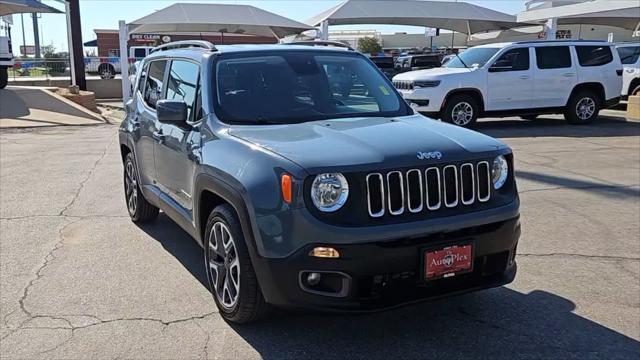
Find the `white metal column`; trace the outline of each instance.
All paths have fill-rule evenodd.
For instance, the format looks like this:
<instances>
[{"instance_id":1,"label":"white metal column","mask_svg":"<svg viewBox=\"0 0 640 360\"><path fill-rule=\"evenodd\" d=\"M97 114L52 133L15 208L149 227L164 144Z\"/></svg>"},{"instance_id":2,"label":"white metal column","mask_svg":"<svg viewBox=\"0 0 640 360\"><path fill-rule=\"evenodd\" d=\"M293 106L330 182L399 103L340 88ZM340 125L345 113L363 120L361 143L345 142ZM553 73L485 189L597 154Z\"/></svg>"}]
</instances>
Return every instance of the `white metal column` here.
<instances>
[{"instance_id":1,"label":"white metal column","mask_svg":"<svg viewBox=\"0 0 640 360\"><path fill-rule=\"evenodd\" d=\"M128 32L126 22L123 20L119 20L119 38L120 60L122 92L123 100L123 104L126 106L131 94L130 93L129 73L128 50L127 46L128 40Z\"/></svg>"},{"instance_id":2,"label":"white metal column","mask_svg":"<svg viewBox=\"0 0 640 360\"><path fill-rule=\"evenodd\" d=\"M70 62L71 85L76 86L77 84L75 72L75 68L74 53L72 47L73 42L72 37L73 39L71 27L70 10L70 6L69 2L65 1L65 11L67 27L68 50Z\"/></svg>"},{"instance_id":3,"label":"white metal column","mask_svg":"<svg viewBox=\"0 0 640 360\"><path fill-rule=\"evenodd\" d=\"M327 19L320 24L321 40L329 40L329 23Z\"/></svg>"},{"instance_id":4,"label":"white metal column","mask_svg":"<svg viewBox=\"0 0 640 360\"><path fill-rule=\"evenodd\" d=\"M550 20L549 18L545 24L544 28L546 35L546 40L555 40L556 38L557 24L557 18L551 18Z\"/></svg>"}]
</instances>

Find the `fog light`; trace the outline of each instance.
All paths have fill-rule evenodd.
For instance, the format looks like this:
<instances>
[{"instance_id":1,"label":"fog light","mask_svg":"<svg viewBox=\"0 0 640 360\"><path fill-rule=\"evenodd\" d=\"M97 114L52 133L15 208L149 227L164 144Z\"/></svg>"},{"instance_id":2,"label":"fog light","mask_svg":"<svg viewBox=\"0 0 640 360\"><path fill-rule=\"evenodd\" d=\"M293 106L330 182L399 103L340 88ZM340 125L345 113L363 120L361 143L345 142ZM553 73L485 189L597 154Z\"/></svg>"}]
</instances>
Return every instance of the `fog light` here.
<instances>
[{"instance_id":1,"label":"fog light","mask_svg":"<svg viewBox=\"0 0 640 360\"><path fill-rule=\"evenodd\" d=\"M320 282L321 278L321 274L313 272L308 275L307 280L308 285L313 286L317 285Z\"/></svg>"},{"instance_id":2,"label":"fog light","mask_svg":"<svg viewBox=\"0 0 640 360\"><path fill-rule=\"evenodd\" d=\"M339 252L335 249L330 247L317 247L310 251L309 256L323 258L339 258L340 256Z\"/></svg>"}]
</instances>

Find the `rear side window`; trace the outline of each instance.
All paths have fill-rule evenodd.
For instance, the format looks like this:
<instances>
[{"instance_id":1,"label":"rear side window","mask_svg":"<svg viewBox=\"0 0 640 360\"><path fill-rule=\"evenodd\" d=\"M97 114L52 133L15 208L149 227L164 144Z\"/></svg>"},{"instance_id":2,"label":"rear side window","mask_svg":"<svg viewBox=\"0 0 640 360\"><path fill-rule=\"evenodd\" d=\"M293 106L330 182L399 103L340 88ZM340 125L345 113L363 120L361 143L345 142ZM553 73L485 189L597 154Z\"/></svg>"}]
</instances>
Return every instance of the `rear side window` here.
<instances>
[{"instance_id":1,"label":"rear side window","mask_svg":"<svg viewBox=\"0 0 640 360\"><path fill-rule=\"evenodd\" d=\"M610 46L577 46L575 47L578 58L579 64L584 67L599 66L607 64L613 61L613 55Z\"/></svg>"},{"instance_id":2,"label":"rear side window","mask_svg":"<svg viewBox=\"0 0 640 360\"><path fill-rule=\"evenodd\" d=\"M571 59L570 51L568 46L550 46L548 47L536 47L536 55L537 65L539 69L547 69L570 68L572 64Z\"/></svg>"},{"instance_id":3,"label":"rear side window","mask_svg":"<svg viewBox=\"0 0 640 360\"><path fill-rule=\"evenodd\" d=\"M175 100L185 102L188 110L187 119L191 119L192 110L194 105L199 74L199 66L196 64L191 62L180 60L174 60L171 64L171 70L168 78L166 100Z\"/></svg>"},{"instance_id":4,"label":"rear side window","mask_svg":"<svg viewBox=\"0 0 640 360\"><path fill-rule=\"evenodd\" d=\"M167 62L165 59L161 61L155 61L150 63L148 69L146 79L145 89L144 94L144 100L147 105L155 110L157 101L162 98L163 90L163 84L166 66Z\"/></svg>"},{"instance_id":5,"label":"rear side window","mask_svg":"<svg viewBox=\"0 0 640 360\"><path fill-rule=\"evenodd\" d=\"M637 63L638 59L640 56L640 46L628 46L626 47L621 47L617 48L617 50L621 59L622 64L628 65Z\"/></svg>"}]
</instances>

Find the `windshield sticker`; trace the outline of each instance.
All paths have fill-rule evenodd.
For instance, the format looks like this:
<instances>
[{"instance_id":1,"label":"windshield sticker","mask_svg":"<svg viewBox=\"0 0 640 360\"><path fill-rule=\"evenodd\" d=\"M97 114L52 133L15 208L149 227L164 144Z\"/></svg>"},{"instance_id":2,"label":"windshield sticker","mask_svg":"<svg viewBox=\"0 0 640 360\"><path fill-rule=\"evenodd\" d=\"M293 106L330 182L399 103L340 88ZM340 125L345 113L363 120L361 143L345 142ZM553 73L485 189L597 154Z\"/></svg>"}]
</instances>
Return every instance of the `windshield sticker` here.
<instances>
[{"instance_id":1,"label":"windshield sticker","mask_svg":"<svg viewBox=\"0 0 640 360\"><path fill-rule=\"evenodd\" d=\"M389 96L390 94L389 90L384 85L380 85L379 87L381 91L384 95Z\"/></svg>"}]
</instances>

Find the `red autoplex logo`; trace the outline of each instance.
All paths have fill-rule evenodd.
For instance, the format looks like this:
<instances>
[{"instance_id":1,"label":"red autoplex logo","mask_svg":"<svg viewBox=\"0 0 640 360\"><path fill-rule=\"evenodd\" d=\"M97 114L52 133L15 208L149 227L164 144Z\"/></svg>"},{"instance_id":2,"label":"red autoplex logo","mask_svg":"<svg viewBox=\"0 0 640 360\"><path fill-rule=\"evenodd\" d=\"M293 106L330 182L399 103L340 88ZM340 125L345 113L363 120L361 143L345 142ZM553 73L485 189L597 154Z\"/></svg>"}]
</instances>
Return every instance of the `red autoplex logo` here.
<instances>
[{"instance_id":1,"label":"red autoplex logo","mask_svg":"<svg viewBox=\"0 0 640 360\"><path fill-rule=\"evenodd\" d=\"M450 252L442 258L440 259L432 259L431 265L434 266L440 266L451 267L454 263L462 261L466 261L468 258L468 256L463 254L453 253Z\"/></svg>"}]
</instances>

